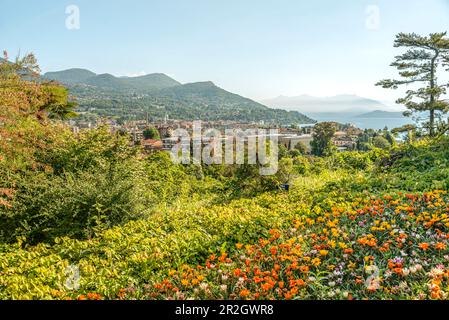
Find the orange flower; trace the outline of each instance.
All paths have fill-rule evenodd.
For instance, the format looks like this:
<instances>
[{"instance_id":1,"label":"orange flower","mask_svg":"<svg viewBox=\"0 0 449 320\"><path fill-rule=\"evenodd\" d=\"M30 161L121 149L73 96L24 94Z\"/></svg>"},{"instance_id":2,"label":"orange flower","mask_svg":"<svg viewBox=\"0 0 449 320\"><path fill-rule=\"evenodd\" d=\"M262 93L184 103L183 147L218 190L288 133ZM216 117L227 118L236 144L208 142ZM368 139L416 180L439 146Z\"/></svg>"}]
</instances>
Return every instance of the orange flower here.
<instances>
[{"instance_id":1,"label":"orange flower","mask_svg":"<svg viewBox=\"0 0 449 320\"><path fill-rule=\"evenodd\" d=\"M233 272L233 274L237 277L239 277L241 274L241 269L235 269Z\"/></svg>"},{"instance_id":2,"label":"orange flower","mask_svg":"<svg viewBox=\"0 0 449 320\"><path fill-rule=\"evenodd\" d=\"M217 259L221 262L224 262L226 260L227 256L227 255L228 254L224 253Z\"/></svg>"},{"instance_id":3,"label":"orange flower","mask_svg":"<svg viewBox=\"0 0 449 320\"><path fill-rule=\"evenodd\" d=\"M446 245L443 243L440 242L436 244L435 248L438 250L444 250L446 249Z\"/></svg>"},{"instance_id":4,"label":"orange flower","mask_svg":"<svg viewBox=\"0 0 449 320\"><path fill-rule=\"evenodd\" d=\"M243 244L239 243L237 243L236 246L237 249L241 249L243 246Z\"/></svg>"},{"instance_id":5,"label":"orange flower","mask_svg":"<svg viewBox=\"0 0 449 320\"><path fill-rule=\"evenodd\" d=\"M399 267L395 268L393 270L396 274L401 275L403 274L403 269Z\"/></svg>"},{"instance_id":6,"label":"orange flower","mask_svg":"<svg viewBox=\"0 0 449 320\"><path fill-rule=\"evenodd\" d=\"M181 284L184 286L188 286L189 285L189 281L184 279L182 281L181 279Z\"/></svg>"},{"instance_id":7,"label":"orange flower","mask_svg":"<svg viewBox=\"0 0 449 320\"><path fill-rule=\"evenodd\" d=\"M419 248L425 251L428 250L429 246L429 244L427 243L421 243L417 246L419 246Z\"/></svg>"},{"instance_id":8,"label":"orange flower","mask_svg":"<svg viewBox=\"0 0 449 320\"><path fill-rule=\"evenodd\" d=\"M305 287L306 285L305 281L301 279L297 279L299 280L296 280L296 285L299 287Z\"/></svg>"},{"instance_id":9,"label":"orange flower","mask_svg":"<svg viewBox=\"0 0 449 320\"><path fill-rule=\"evenodd\" d=\"M90 300L101 300L101 295L100 295L96 293L88 293L87 298Z\"/></svg>"},{"instance_id":10,"label":"orange flower","mask_svg":"<svg viewBox=\"0 0 449 320\"><path fill-rule=\"evenodd\" d=\"M345 249L344 252L346 254L351 254L355 251L353 249L349 248L347 249Z\"/></svg>"},{"instance_id":11,"label":"orange flower","mask_svg":"<svg viewBox=\"0 0 449 320\"><path fill-rule=\"evenodd\" d=\"M440 292L438 291L432 291L431 294L431 298L434 299L440 299L441 297Z\"/></svg>"},{"instance_id":12,"label":"orange flower","mask_svg":"<svg viewBox=\"0 0 449 320\"><path fill-rule=\"evenodd\" d=\"M261 285L261 287L263 291L269 291L272 287L272 285L268 283L265 283Z\"/></svg>"},{"instance_id":13,"label":"orange flower","mask_svg":"<svg viewBox=\"0 0 449 320\"><path fill-rule=\"evenodd\" d=\"M250 293L250 291L245 289L240 292L240 297L245 298L243 297L247 297Z\"/></svg>"},{"instance_id":14,"label":"orange flower","mask_svg":"<svg viewBox=\"0 0 449 320\"><path fill-rule=\"evenodd\" d=\"M255 276L257 277L253 277L255 278L253 279L256 284L263 282L263 278L262 278L258 276Z\"/></svg>"},{"instance_id":15,"label":"orange flower","mask_svg":"<svg viewBox=\"0 0 449 320\"><path fill-rule=\"evenodd\" d=\"M301 272L305 273L309 272L310 268L307 266L300 266L299 269Z\"/></svg>"}]
</instances>

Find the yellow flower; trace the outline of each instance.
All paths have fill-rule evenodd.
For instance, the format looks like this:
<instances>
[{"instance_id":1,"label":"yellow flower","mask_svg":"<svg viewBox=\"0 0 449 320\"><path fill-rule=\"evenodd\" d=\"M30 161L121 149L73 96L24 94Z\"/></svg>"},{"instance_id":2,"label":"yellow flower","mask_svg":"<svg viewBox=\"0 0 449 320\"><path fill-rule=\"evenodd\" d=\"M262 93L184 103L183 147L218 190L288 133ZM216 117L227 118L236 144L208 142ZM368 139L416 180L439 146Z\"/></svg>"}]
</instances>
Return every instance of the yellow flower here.
<instances>
[{"instance_id":1,"label":"yellow flower","mask_svg":"<svg viewBox=\"0 0 449 320\"><path fill-rule=\"evenodd\" d=\"M339 242L339 247L343 249L346 249L347 247L347 245L345 243L341 242Z\"/></svg>"},{"instance_id":2,"label":"yellow flower","mask_svg":"<svg viewBox=\"0 0 449 320\"><path fill-rule=\"evenodd\" d=\"M188 286L189 285L189 281L185 279L183 279L182 281L181 279L181 284L184 286Z\"/></svg>"},{"instance_id":3,"label":"yellow flower","mask_svg":"<svg viewBox=\"0 0 449 320\"><path fill-rule=\"evenodd\" d=\"M315 259L311 259L313 260L311 261L314 266L317 267L321 264L321 260L318 258L313 258Z\"/></svg>"}]
</instances>

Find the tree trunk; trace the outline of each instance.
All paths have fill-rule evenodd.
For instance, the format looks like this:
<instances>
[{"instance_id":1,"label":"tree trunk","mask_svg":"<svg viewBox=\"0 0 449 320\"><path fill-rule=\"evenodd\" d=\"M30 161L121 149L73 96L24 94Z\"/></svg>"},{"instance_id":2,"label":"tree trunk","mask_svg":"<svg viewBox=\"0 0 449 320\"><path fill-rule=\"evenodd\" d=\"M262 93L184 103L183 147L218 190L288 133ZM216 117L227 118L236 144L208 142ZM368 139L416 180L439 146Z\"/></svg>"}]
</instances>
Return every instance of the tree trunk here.
<instances>
[{"instance_id":1,"label":"tree trunk","mask_svg":"<svg viewBox=\"0 0 449 320\"><path fill-rule=\"evenodd\" d=\"M434 137L435 135L435 130L434 126L435 120L435 110L431 109L430 112L429 129L429 133L431 137Z\"/></svg>"},{"instance_id":2,"label":"tree trunk","mask_svg":"<svg viewBox=\"0 0 449 320\"><path fill-rule=\"evenodd\" d=\"M434 106L436 98L432 90L430 98L430 108L429 133L430 137L434 137L435 133L434 127L435 123L435 111ZM433 90L436 86L436 78L435 74L436 68L436 62L439 55L439 51L435 49L435 56L433 57L431 62L430 87Z\"/></svg>"}]
</instances>

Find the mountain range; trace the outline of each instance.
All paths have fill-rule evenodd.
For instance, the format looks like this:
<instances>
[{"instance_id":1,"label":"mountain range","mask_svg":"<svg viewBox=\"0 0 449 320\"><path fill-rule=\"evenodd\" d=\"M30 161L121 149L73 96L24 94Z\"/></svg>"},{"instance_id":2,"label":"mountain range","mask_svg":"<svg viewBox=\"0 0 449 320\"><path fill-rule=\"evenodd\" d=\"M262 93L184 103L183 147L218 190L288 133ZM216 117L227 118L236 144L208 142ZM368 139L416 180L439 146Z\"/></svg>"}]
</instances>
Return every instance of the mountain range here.
<instances>
[{"instance_id":1,"label":"mountain range","mask_svg":"<svg viewBox=\"0 0 449 320\"><path fill-rule=\"evenodd\" d=\"M211 81L183 84L162 73L157 73L136 77L117 77L110 74L98 74L85 69L71 69L63 71L49 72L42 76L46 79L56 81L66 85L78 103L81 114L85 117L92 117L99 116L114 117L125 120L132 119L144 119L147 115L154 120L164 119L167 115L170 119L188 120L224 120L244 122L261 122L286 125L294 124L315 123L312 119L296 111L289 111L270 108L262 104L220 88Z\"/></svg>"},{"instance_id":2,"label":"mountain range","mask_svg":"<svg viewBox=\"0 0 449 320\"><path fill-rule=\"evenodd\" d=\"M400 119L405 118L405 117L403 112L389 112L380 110L377 110L362 114L356 116L356 118L363 118L368 119L366 118L385 119L392 119L396 118Z\"/></svg>"},{"instance_id":3,"label":"mountain range","mask_svg":"<svg viewBox=\"0 0 449 320\"><path fill-rule=\"evenodd\" d=\"M292 97L280 96L276 98L260 101L265 105L272 107L280 108L297 111L305 113L349 113L360 114L378 110L383 111L387 111L392 109L379 101L361 97L354 95L339 95L331 97L327 97L321 98L308 95L301 95Z\"/></svg>"},{"instance_id":4,"label":"mountain range","mask_svg":"<svg viewBox=\"0 0 449 320\"><path fill-rule=\"evenodd\" d=\"M100 88L112 90L132 90L144 92L162 89L180 85L182 84L164 74L158 73L135 77L116 77L110 74L100 74L98 75L88 70L82 69L70 69L65 71L55 72L49 72L44 75L45 78L61 82L69 85L84 84Z\"/></svg>"}]
</instances>

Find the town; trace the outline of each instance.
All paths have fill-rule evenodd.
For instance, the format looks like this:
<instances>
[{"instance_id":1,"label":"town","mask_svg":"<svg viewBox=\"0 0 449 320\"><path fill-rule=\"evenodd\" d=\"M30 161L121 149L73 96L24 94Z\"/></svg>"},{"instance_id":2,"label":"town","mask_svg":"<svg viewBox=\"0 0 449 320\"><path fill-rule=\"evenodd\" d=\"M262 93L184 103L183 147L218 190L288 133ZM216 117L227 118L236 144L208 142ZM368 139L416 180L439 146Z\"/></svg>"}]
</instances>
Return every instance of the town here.
<instances>
[{"instance_id":1,"label":"town","mask_svg":"<svg viewBox=\"0 0 449 320\"><path fill-rule=\"evenodd\" d=\"M81 121L71 120L67 122L74 133L78 133L83 130L95 129L101 126L106 125L110 127L112 132L116 132L129 135L131 145L141 145L143 149L149 152L171 150L179 141L179 137L173 136L174 132L178 129L182 129L192 132L194 123L193 121L178 120L169 120L167 116L164 120L154 121L147 119L128 121L122 124L114 120L106 119L101 119L94 121ZM203 121L201 123L203 130L212 129L219 130L226 140L226 132L237 129L243 132L250 132L251 130L274 129L278 130L277 137L278 143L289 150L299 149L305 154L311 154L312 150L311 145L316 124L310 124L286 126L271 126L261 122L246 123L234 121ZM334 122L336 130L331 141L338 152L343 152L361 149L361 143L384 133L387 129L380 131L359 129L355 125L351 124L342 125Z\"/></svg>"}]
</instances>

